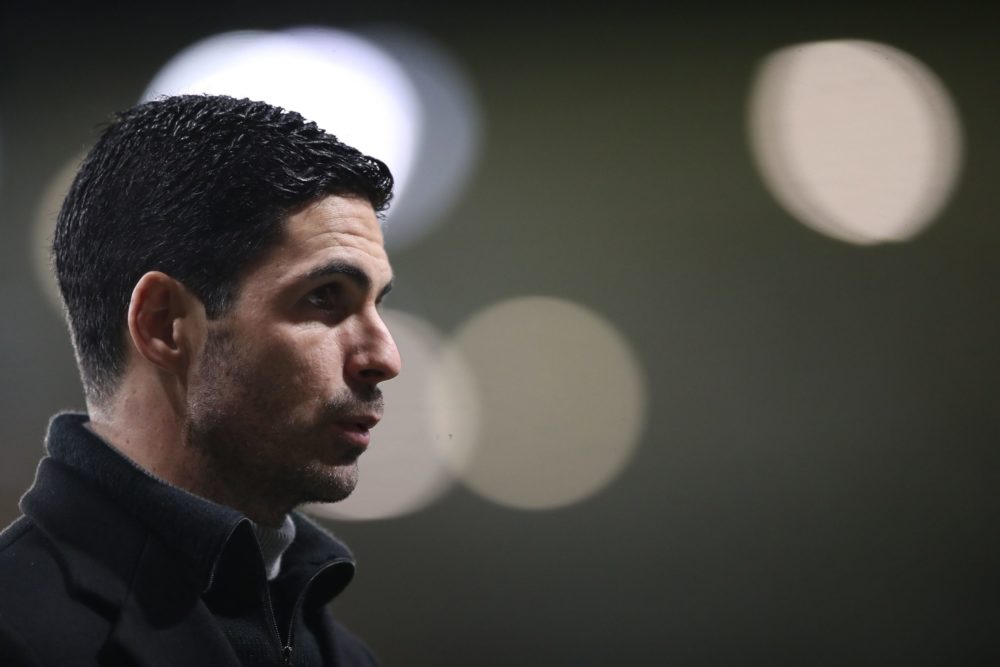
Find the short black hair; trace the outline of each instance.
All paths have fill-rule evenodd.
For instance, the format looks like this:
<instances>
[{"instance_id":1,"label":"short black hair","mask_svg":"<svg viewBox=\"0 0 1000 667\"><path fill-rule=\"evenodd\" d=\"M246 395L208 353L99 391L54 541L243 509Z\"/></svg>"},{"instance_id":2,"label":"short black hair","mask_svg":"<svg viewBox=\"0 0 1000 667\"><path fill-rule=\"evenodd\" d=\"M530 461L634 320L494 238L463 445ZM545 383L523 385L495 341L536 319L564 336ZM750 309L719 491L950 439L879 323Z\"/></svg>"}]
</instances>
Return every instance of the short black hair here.
<instances>
[{"instance_id":1,"label":"short black hair","mask_svg":"<svg viewBox=\"0 0 1000 667\"><path fill-rule=\"evenodd\" d=\"M384 211L392 197L393 177L385 164L343 143L298 114L258 101L221 96L183 95L146 102L114 116L83 161L59 213L52 249L55 269L87 398L98 405L114 394L125 368L125 325L132 289L145 272L156 270L174 277L202 301L210 319L223 315L234 301L242 271L280 238L286 217L328 194L366 198L376 212Z\"/></svg>"}]
</instances>

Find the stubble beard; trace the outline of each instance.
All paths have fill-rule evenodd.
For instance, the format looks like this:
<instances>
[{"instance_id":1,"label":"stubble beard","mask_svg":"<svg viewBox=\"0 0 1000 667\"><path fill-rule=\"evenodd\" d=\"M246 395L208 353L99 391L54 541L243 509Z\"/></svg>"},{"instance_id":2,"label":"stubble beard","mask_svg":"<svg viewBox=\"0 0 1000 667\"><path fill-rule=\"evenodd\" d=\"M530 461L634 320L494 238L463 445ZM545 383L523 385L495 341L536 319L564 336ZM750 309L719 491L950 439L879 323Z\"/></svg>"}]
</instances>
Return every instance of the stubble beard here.
<instances>
[{"instance_id":1,"label":"stubble beard","mask_svg":"<svg viewBox=\"0 0 1000 667\"><path fill-rule=\"evenodd\" d=\"M334 417L364 408L381 407L381 394L376 390L362 399L349 394L336 397L325 406L319 423L302 424L293 420L294 406L289 400L300 388L276 381L240 355L231 335L211 330L189 397L185 440L197 468L194 476L202 480L198 494L236 508L249 515L280 515L305 502L336 502L350 495L358 481L357 457L361 451L340 448L322 427L333 424Z\"/></svg>"}]
</instances>

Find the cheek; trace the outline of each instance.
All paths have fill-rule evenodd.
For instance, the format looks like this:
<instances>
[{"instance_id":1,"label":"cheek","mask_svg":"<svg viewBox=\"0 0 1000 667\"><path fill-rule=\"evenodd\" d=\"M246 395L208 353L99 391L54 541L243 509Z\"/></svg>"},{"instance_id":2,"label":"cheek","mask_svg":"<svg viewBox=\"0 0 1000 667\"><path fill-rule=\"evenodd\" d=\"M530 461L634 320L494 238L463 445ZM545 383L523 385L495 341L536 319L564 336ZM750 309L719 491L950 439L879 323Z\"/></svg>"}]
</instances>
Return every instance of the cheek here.
<instances>
[{"instance_id":1,"label":"cheek","mask_svg":"<svg viewBox=\"0 0 1000 667\"><path fill-rule=\"evenodd\" d=\"M285 387L290 394L300 396L304 391L319 401L325 401L334 396L343 384L343 357L335 336L330 331L323 334L300 335L271 345L265 351L261 361L277 384Z\"/></svg>"}]
</instances>

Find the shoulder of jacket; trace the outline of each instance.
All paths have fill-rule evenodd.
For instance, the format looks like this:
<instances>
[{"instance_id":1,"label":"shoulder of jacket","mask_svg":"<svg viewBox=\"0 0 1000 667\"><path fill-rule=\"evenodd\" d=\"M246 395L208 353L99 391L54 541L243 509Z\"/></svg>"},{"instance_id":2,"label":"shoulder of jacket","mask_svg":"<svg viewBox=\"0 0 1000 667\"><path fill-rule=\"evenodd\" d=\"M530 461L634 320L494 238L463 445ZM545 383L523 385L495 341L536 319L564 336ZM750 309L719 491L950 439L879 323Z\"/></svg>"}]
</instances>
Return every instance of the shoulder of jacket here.
<instances>
[{"instance_id":1,"label":"shoulder of jacket","mask_svg":"<svg viewBox=\"0 0 1000 667\"><path fill-rule=\"evenodd\" d=\"M8 593L8 588L12 581L25 576L25 571L31 569L41 560L50 560L54 558L53 547L44 534L30 518L22 516L0 532L0 606L2 606Z\"/></svg>"},{"instance_id":2,"label":"shoulder of jacket","mask_svg":"<svg viewBox=\"0 0 1000 667\"><path fill-rule=\"evenodd\" d=\"M23 637L8 624L1 610L0 613L0 654L3 658L3 664L10 667L31 667L40 666L44 664L37 654L24 642Z\"/></svg>"},{"instance_id":3,"label":"shoulder of jacket","mask_svg":"<svg viewBox=\"0 0 1000 667\"><path fill-rule=\"evenodd\" d=\"M7 547L16 542L32 529L34 523L27 517L22 515L14 521L0 532L0 553L7 549Z\"/></svg>"}]
</instances>

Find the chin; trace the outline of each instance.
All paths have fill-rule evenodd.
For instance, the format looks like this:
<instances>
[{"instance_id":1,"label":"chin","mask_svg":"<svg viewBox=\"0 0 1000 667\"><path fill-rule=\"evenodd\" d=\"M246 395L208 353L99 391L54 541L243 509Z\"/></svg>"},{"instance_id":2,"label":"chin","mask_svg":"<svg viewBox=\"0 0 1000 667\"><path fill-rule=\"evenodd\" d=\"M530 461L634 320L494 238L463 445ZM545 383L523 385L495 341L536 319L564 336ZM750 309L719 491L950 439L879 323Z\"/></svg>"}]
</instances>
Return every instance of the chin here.
<instances>
[{"instance_id":1,"label":"chin","mask_svg":"<svg viewBox=\"0 0 1000 667\"><path fill-rule=\"evenodd\" d=\"M305 496L303 502L318 502L329 503L341 501L348 497L356 487L358 480L358 471L356 463L333 466L320 465L309 470L306 478L302 484L301 489Z\"/></svg>"}]
</instances>

